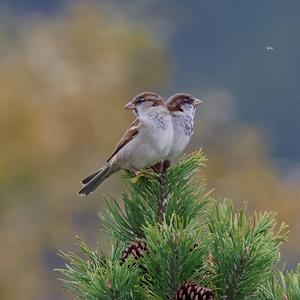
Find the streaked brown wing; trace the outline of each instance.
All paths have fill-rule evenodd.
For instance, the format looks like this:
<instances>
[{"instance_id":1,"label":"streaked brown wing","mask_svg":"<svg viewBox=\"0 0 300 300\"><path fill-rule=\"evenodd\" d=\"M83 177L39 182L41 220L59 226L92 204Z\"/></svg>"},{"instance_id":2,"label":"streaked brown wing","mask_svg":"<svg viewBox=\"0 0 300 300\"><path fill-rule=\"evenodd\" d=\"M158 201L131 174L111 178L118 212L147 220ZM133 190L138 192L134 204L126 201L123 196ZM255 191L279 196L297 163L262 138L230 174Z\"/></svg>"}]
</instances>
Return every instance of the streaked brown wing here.
<instances>
[{"instance_id":1,"label":"streaked brown wing","mask_svg":"<svg viewBox=\"0 0 300 300\"><path fill-rule=\"evenodd\" d=\"M141 121L138 119L136 119L129 127L119 142L114 151L107 161L108 163L120 150L138 134L140 125L141 125Z\"/></svg>"}]
</instances>

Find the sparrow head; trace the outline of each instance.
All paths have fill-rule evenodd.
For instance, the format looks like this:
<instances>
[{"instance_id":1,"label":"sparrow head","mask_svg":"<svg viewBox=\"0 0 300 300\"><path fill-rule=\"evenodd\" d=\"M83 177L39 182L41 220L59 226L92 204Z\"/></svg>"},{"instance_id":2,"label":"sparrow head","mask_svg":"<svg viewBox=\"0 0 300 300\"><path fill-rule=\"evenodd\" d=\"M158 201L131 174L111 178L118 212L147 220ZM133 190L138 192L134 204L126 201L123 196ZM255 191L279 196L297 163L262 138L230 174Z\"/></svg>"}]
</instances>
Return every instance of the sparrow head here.
<instances>
[{"instance_id":1,"label":"sparrow head","mask_svg":"<svg viewBox=\"0 0 300 300\"><path fill-rule=\"evenodd\" d=\"M161 96L155 93L151 92L144 92L135 96L130 102L126 104L124 108L129 110L133 110L135 114L137 117L145 112L150 108L154 106L165 106L165 102Z\"/></svg>"},{"instance_id":2,"label":"sparrow head","mask_svg":"<svg viewBox=\"0 0 300 300\"><path fill-rule=\"evenodd\" d=\"M194 115L197 106L203 102L201 100L194 97L189 94L181 93L177 93L170 97L167 101L167 107L171 113L174 112L181 112L187 115L195 116Z\"/></svg>"}]
</instances>

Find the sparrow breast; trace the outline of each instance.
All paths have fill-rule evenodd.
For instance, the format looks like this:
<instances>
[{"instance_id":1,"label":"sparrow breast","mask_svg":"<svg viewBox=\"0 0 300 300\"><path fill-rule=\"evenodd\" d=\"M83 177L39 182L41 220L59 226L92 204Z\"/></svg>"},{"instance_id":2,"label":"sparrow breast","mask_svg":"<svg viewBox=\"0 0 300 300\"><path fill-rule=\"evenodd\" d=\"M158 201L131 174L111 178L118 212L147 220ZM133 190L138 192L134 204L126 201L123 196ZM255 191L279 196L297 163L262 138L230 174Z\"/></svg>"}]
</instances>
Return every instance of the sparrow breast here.
<instances>
[{"instance_id":1,"label":"sparrow breast","mask_svg":"<svg viewBox=\"0 0 300 300\"><path fill-rule=\"evenodd\" d=\"M159 155L161 155L162 159L166 158L170 151L173 143L174 135L174 131L173 127L172 118L170 114L167 110L161 110L155 113L155 111L149 114L148 120L151 122L150 126L152 130L149 131L149 135L151 135L150 139L153 141L153 145L157 151Z\"/></svg>"},{"instance_id":2,"label":"sparrow breast","mask_svg":"<svg viewBox=\"0 0 300 300\"><path fill-rule=\"evenodd\" d=\"M194 131L193 126L193 118L189 116L186 116L182 114L173 114L172 117L173 126L174 130L174 138L172 146L169 153L168 158L170 159L174 158L178 156L184 151L187 146Z\"/></svg>"}]
</instances>

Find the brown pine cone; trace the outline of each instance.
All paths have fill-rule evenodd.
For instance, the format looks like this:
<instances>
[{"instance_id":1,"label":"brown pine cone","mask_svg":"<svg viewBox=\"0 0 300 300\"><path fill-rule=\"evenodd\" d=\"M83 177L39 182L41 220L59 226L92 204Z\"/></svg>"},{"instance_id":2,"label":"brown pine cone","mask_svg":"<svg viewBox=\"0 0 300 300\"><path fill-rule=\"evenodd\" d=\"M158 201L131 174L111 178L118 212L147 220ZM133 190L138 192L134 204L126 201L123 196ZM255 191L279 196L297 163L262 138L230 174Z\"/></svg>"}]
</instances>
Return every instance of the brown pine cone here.
<instances>
[{"instance_id":1,"label":"brown pine cone","mask_svg":"<svg viewBox=\"0 0 300 300\"><path fill-rule=\"evenodd\" d=\"M196 284L197 283L192 283L187 283L183 284L177 292L174 298L174 300L213 300L214 296L211 290L207 288L201 287Z\"/></svg>"},{"instance_id":2,"label":"brown pine cone","mask_svg":"<svg viewBox=\"0 0 300 300\"><path fill-rule=\"evenodd\" d=\"M123 250L121 257L121 260L123 264L129 256L131 256L135 259L137 260L139 258L143 256L144 252L148 251L147 250L146 244L144 242L140 241L136 241L131 243Z\"/></svg>"}]
</instances>

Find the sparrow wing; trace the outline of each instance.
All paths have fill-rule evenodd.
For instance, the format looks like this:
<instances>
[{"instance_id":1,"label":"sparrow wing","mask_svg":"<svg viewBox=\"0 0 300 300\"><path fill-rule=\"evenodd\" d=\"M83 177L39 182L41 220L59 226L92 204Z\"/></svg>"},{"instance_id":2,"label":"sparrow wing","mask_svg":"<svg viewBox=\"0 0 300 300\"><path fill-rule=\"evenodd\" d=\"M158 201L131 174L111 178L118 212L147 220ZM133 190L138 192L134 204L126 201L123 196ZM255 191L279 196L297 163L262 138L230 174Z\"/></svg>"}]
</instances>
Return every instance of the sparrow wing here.
<instances>
[{"instance_id":1,"label":"sparrow wing","mask_svg":"<svg viewBox=\"0 0 300 300\"><path fill-rule=\"evenodd\" d=\"M139 131L139 129L141 125L141 121L138 119L136 119L129 127L117 145L114 151L107 161L108 163L124 146L136 137Z\"/></svg>"}]
</instances>

